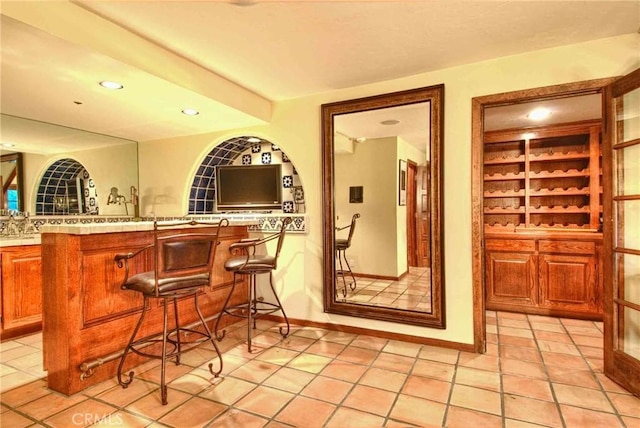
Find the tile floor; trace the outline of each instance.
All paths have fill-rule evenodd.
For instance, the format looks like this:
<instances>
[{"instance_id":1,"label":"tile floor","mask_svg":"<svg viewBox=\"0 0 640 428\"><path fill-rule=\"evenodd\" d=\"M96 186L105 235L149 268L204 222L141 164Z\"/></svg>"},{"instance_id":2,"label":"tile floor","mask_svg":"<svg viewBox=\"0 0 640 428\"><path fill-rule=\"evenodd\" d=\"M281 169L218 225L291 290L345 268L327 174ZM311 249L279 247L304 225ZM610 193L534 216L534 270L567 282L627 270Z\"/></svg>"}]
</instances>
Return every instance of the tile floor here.
<instances>
[{"instance_id":1,"label":"tile floor","mask_svg":"<svg viewBox=\"0 0 640 428\"><path fill-rule=\"evenodd\" d=\"M503 428L546 427L640 427L640 401L602 375L602 323L488 311L488 353L481 355L428 346L336 332L315 328L294 328L289 338L282 340L272 322L259 323L252 354L247 354L243 327L229 332L223 343L225 380L212 387L206 365L214 351L203 346L185 355L181 366L169 365L169 405L161 406L157 362L145 363L137 372L136 378L128 389L123 389L111 379L70 397L47 390L41 368L41 335L36 335L2 343L0 355L1 408L0 425L4 428L35 426L56 427L255 427L498 427Z\"/></svg>"},{"instance_id":2,"label":"tile floor","mask_svg":"<svg viewBox=\"0 0 640 428\"><path fill-rule=\"evenodd\" d=\"M345 275L347 285L346 290L346 296L344 296L345 287L341 277L336 278L337 300L361 304L409 310L431 312L431 289L430 268L410 267L408 273L398 281L384 280L356 276L356 286L354 290L350 290L351 279L349 275Z\"/></svg>"}]
</instances>

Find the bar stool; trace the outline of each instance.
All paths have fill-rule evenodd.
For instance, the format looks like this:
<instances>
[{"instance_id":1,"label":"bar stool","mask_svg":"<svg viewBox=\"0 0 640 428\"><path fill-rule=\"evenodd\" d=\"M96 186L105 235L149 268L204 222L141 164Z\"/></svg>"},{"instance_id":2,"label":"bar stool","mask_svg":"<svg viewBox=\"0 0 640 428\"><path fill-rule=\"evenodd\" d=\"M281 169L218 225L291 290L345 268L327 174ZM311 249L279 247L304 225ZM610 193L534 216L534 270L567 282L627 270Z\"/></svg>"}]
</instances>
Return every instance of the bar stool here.
<instances>
[{"instance_id":1,"label":"bar stool","mask_svg":"<svg viewBox=\"0 0 640 428\"><path fill-rule=\"evenodd\" d=\"M153 244L134 252L115 255L115 261L119 268L125 268L125 276L120 288L141 293L144 298L142 312L121 358L117 372L117 380L124 389L133 381L134 371L127 373L127 379L123 379L122 371L127 355L132 352L145 357L162 360L161 369L161 396L163 405L167 405L167 390L165 376L167 359L175 359L175 364L179 366L181 354L209 340L213 345L220 362L218 371L213 371L213 363L209 363L209 370L215 378L219 378L223 365L221 353L204 319L198 304L198 295L202 287L211 286L213 263L221 229L229 224L226 218L217 223L192 221L186 222L169 222L161 224L155 221L153 227ZM162 332L135 339L151 306L148 299L163 299L163 321ZM186 326L181 326L179 321L177 300L184 297L192 297L195 311L200 320ZM146 265L149 249L153 249L153 265L151 270L129 276L130 264ZM169 330L168 323L169 300L173 300L173 307L175 327ZM159 354L150 349L161 343L161 350ZM132 261L136 256L141 256L138 260Z\"/></svg>"},{"instance_id":2,"label":"bar stool","mask_svg":"<svg viewBox=\"0 0 640 428\"><path fill-rule=\"evenodd\" d=\"M260 239L244 239L230 246L230 252L235 253L241 252L243 254L228 259L225 264L225 270L234 273L234 280L221 312L216 322L214 330L217 339L222 340L226 333L226 329L218 333L220 320L224 314L247 319L247 334L248 352L251 352L252 338L251 328L256 329L256 319L262 316L280 311L286 323L286 330L282 327L278 328L283 338L288 336L290 329L290 324L273 285L273 272L277 266L277 262L282 246L287 225L293 220L289 217L285 217L282 222L279 232L272 234ZM229 302L233 294L239 274L249 276L248 295L247 302L229 307ZM269 273L269 283L275 299L275 303L257 299L256 288L256 275ZM256 247L273 240L277 240L276 250L274 256L256 254Z\"/></svg>"},{"instance_id":3,"label":"bar stool","mask_svg":"<svg viewBox=\"0 0 640 428\"><path fill-rule=\"evenodd\" d=\"M356 289L356 279L347 260L345 252L350 247L352 238L354 234L357 219L360 218L360 214L358 212L352 216L351 224L340 228L336 227L336 231L339 231L349 229L348 237L345 239L335 239L335 244L336 254L339 266L339 269L336 270L336 276L342 278L343 286L343 297L346 297L347 291L347 285L345 277L345 273L347 273L351 276L352 282L348 285L352 291ZM348 269L345 270L342 263L343 259Z\"/></svg>"}]
</instances>

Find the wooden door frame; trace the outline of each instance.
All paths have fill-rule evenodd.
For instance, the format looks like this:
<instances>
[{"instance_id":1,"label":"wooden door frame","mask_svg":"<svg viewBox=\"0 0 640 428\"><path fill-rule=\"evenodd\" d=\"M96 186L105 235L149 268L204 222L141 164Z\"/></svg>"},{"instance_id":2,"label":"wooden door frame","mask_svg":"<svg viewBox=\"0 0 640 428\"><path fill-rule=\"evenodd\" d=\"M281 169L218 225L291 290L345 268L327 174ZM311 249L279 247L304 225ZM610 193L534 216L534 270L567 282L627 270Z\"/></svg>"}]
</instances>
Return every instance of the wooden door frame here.
<instances>
[{"instance_id":1,"label":"wooden door frame","mask_svg":"<svg viewBox=\"0 0 640 428\"><path fill-rule=\"evenodd\" d=\"M417 235L416 218L417 206L416 185L417 163L407 159L407 202L406 209L407 263L408 271L411 266L417 266L417 248L418 242Z\"/></svg>"},{"instance_id":2,"label":"wooden door frame","mask_svg":"<svg viewBox=\"0 0 640 428\"><path fill-rule=\"evenodd\" d=\"M474 352L484 353L486 349L485 288L484 259L483 190L483 160L484 108L521 103L542 99L562 98L593 93L604 93L605 88L618 78L613 77L516 91L476 97L472 99L472 169L471 173L472 201L472 268L473 302Z\"/></svg>"}]
</instances>

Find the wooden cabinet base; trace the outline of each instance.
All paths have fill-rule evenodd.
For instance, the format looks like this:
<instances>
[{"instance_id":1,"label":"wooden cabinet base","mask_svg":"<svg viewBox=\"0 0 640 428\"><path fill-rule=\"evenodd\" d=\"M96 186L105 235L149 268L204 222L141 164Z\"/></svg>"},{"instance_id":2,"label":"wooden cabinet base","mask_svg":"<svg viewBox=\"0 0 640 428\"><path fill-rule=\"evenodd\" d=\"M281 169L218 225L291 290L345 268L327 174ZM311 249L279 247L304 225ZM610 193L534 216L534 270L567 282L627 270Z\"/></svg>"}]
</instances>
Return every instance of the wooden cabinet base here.
<instances>
[{"instance_id":1,"label":"wooden cabinet base","mask_svg":"<svg viewBox=\"0 0 640 428\"><path fill-rule=\"evenodd\" d=\"M602 241L601 234L584 234L580 235L560 234L552 235L546 234L521 236L505 235L489 235L485 241L485 273L486 309L493 310L516 312L540 315L596 320L602 320L603 312Z\"/></svg>"},{"instance_id":2,"label":"wooden cabinet base","mask_svg":"<svg viewBox=\"0 0 640 428\"><path fill-rule=\"evenodd\" d=\"M143 299L138 293L119 289L125 272L114 264L114 255L137 250L152 243L152 233L144 231L86 235L79 235L52 233L42 235L44 324L43 329L43 353L49 388L60 393L71 395L97 383L115 376L119 358L113 359L97 367L89 376L80 369L83 363L93 362L121 351L128 341L139 318ZM224 263L230 254L228 250L230 244L248 236L246 226L233 226L224 230L220 238L222 244L217 248L213 287L203 291L199 298L200 307L205 318L213 318L221 310L233 277L223 269ZM152 302L153 307L148 312L139 335L152 335L162 330L162 308L158 302ZM188 324L198 319L191 299L179 301L178 314L181 324ZM246 301L247 292L246 285L237 288L231 303ZM150 270L150 260L132 266L131 274ZM139 357L127 359L127 370L147 360Z\"/></svg>"},{"instance_id":3,"label":"wooden cabinet base","mask_svg":"<svg viewBox=\"0 0 640 428\"><path fill-rule=\"evenodd\" d=\"M0 250L1 264L1 294L2 328L0 332L0 339L5 340L40 331L42 327L42 293L41 270L41 250L40 245L4 247Z\"/></svg>"}]
</instances>

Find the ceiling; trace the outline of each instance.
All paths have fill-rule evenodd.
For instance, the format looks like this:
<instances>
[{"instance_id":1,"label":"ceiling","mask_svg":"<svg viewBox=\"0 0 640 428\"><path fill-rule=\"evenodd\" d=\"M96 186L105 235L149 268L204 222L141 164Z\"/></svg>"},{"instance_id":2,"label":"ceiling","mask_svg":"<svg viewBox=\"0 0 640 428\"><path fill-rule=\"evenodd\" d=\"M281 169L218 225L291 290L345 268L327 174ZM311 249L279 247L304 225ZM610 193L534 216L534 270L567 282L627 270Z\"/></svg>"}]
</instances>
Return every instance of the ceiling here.
<instances>
[{"instance_id":1,"label":"ceiling","mask_svg":"<svg viewBox=\"0 0 640 428\"><path fill-rule=\"evenodd\" d=\"M239 0L234 2L180 1L1 2L1 113L138 141L144 141L265 124L270 121L272 102L382 81L493 58L636 32L640 24L640 1L467 1L445 0L392 2L382 1L292 1L288 2ZM120 91L109 91L96 84L104 79L120 81L126 86ZM185 116L179 111L188 106L201 111L198 116ZM2 139L5 143L5 124L2 120Z\"/></svg>"}]
</instances>

